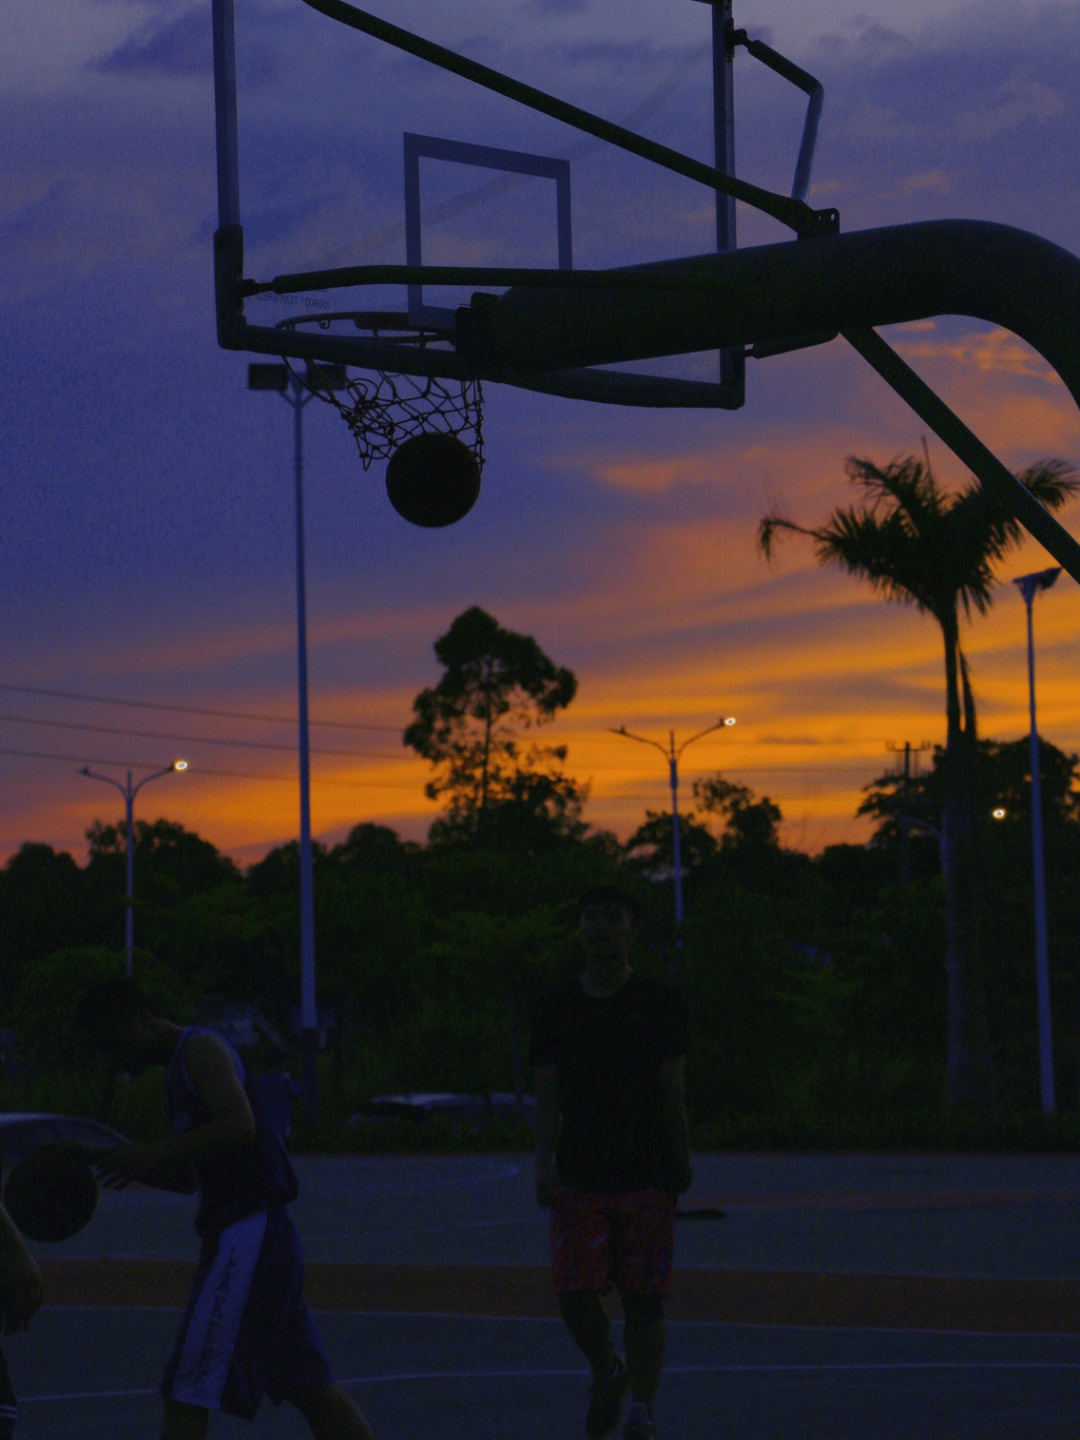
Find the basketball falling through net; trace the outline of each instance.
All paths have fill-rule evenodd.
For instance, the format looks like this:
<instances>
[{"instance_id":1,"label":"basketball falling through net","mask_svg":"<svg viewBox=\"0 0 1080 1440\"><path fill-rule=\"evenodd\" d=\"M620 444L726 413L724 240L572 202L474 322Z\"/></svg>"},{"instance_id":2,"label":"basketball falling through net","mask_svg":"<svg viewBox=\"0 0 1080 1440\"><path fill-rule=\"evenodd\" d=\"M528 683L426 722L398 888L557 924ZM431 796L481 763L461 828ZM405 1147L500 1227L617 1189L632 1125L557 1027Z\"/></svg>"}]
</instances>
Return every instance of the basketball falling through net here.
<instances>
[{"instance_id":1,"label":"basketball falling through net","mask_svg":"<svg viewBox=\"0 0 1080 1440\"><path fill-rule=\"evenodd\" d=\"M478 498L483 461L482 391L479 379L405 374L381 370L347 374L343 367L308 360L305 372L290 367L312 393L334 406L351 429L364 470L377 461L387 461L386 486L390 502L402 517L423 528L442 528L464 517ZM423 345L443 339L439 332L415 329L402 316L364 317L373 337ZM319 324L325 326L342 317L324 317Z\"/></svg>"}]
</instances>

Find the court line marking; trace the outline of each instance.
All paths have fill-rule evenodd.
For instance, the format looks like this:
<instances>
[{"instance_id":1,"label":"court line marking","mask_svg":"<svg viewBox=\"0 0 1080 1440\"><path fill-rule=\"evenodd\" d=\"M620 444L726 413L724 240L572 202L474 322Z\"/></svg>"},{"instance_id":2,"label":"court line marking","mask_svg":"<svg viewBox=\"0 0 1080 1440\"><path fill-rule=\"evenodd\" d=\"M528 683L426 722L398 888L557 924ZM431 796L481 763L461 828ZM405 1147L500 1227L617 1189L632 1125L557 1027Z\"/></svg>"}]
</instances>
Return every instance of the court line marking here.
<instances>
[{"instance_id":1,"label":"court line marking","mask_svg":"<svg viewBox=\"0 0 1080 1440\"><path fill-rule=\"evenodd\" d=\"M669 1331L676 1328L721 1329L732 1331L808 1333L837 1333L892 1336L924 1336L1002 1341L1041 1340L1052 1342L1075 1342L1080 1340L1080 1332L947 1329L931 1327L897 1329L891 1326L815 1325L799 1325L762 1322L731 1322L720 1320L673 1320L668 1318ZM510 1315L476 1312L326 1309L312 1306L312 1314L336 1319L408 1320L497 1322L501 1325L562 1325L559 1316ZM55 1304L48 1307L50 1311L87 1315L135 1311L182 1314L183 1305L148 1305L100 1306ZM621 1320L616 1316L613 1323L620 1324Z\"/></svg>"},{"instance_id":2,"label":"court line marking","mask_svg":"<svg viewBox=\"0 0 1080 1440\"><path fill-rule=\"evenodd\" d=\"M58 1403L81 1401L101 1401L121 1399L141 1398L160 1395L157 1387L142 1389L78 1392L39 1395L22 1393L18 1396L19 1409L35 1404Z\"/></svg>"},{"instance_id":3,"label":"court line marking","mask_svg":"<svg viewBox=\"0 0 1080 1440\"><path fill-rule=\"evenodd\" d=\"M891 1372L982 1371L1080 1371L1080 1362L1031 1361L1003 1362L969 1362L870 1361L866 1362L831 1362L820 1364L805 1362L771 1362L665 1366L664 1375L668 1379L682 1375L864 1372L871 1373ZM587 1367L551 1367L523 1369L412 1372L341 1379L339 1383L348 1386L399 1384L411 1381L446 1381L457 1380L470 1382L538 1378L570 1378L589 1374Z\"/></svg>"},{"instance_id":4,"label":"court line marking","mask_svg":"<svg viewBox=\"0 0 1080 1440\"><path fill-rule=\"evenodd\" d=\"M726 1374L936 1372L943 1371L1080 1372L1080 1362L1046 1361L866 1361L862 1362L764 1362L705 1365L676 1365L665 1368L665 1377ZM355 1377L339 1377L338 1383L346 1387L366 1387L391 1384L448 1382L473 1383L488 1381L535 1379L568 1379L589 1373L580 1367L548 1367L527 1369L410 1371ZM144 1398L158 1395L158 1388L146 1388L20 1396L20 1405Z\"/></svg>"}]
</instances>

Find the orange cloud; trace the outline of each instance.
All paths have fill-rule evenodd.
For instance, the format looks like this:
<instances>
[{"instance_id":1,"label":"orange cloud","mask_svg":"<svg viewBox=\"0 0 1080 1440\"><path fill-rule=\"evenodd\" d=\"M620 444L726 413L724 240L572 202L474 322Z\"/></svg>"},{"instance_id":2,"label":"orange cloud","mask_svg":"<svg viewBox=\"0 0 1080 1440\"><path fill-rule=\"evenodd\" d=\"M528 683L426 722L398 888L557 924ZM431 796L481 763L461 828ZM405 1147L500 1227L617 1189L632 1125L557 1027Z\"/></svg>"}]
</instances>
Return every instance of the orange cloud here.
<instances>
[{"instance_id":1,"label":"orange cloud","mask_svg":"<svg viewBox=\"0 0 1080 1440\"><path fill-rule=\"evenodd\" d=\"M1068 112L1070 105L1066 98L1041 80L1012 76L994 92L981 96L978 104L957 115L955 122L956 137L962 142L983 141L996 137L1030 123L1045 124Z\"/></svg>"},{"instance_id":2,"label":"orange cloud","mask_svg":"<svg viewBox=\"0 0 1080 1440\"><path fill-rule=\"evenodd\" d=\"M559 530L557 556L547 535L521 559L537 567L527 587L509 565L504 587L489 595L484 548L477 548L444 591L356 606L350 592L311 612L313 746L347 753L312 756L312 820L317 838L333 844L358 822L373 821L420 840L438 809L422 794L428 767L400 744L415 693L438 676L430 645L463 606L478 599L505 625L534 635L553 658L576 671L580 687L575 703L545 734L568 745L568 773L591 786L585 819L624 837L670 799L662 754L609 733L620 725L677 744L731 712L739 724L693 744L679 767L688 807L694 777L718 771L780 805L785 842L812 851L832 842L866 840L870 827L854 818L865 784L897 763L889 745L940 743L944 732L941 641L931 619L884 602L843 572L819 568L807 541L785 536L770 564L757 552L757 521L771 510L812 525L851 497L842 462L850 452L885 460L920 448L921 422L840 342L820 352L778 359L752 371L747 411L732 415L691 415L675 424L630 417L611 435L575 411L575 439L556 463L595 493L592 514ZM1077 408L1035 354L1002 330L925 322L895 329L892 339L1007 463L1023 464L1042 454L1079 455ZM285 747L269 756L191 746L192 771L175 787L148 790L140 815L167 814L245 862L297 834L296 733L289 722L274 735ZM290 714L295 710L294 632L287 606L280 624L221 621L193 640L169 636L152 647L116 647L101 656L101 688L122 674L129 694L137 676L190 675L246 673L266 660L257 703L247 706L240 678L214 692L213 707ZM990 613L965 631L985 735L1009 740L1027 732L1024 606L1009 586ZM1076 647L1072 583L1067 577L1037 603L1040 730L1066 751L1080 749L1074 682ZM39 783L26 760L6 791L4 839L10 846L42 836L79 854L86 824L118 813L105 792ZM1005 577L1048 565L1042 548L1029 541L1002 567ZM370 655L409 658L382 674L358 664L334 668L326 656ZM930 437L931 458L942 479L966 480L964 468ZM376 728L339 735L317 722L356 723ZM1069 508L1061 516L1074 530L1080 518ZM544 570L557 558L558 580Z\"/></svg>"}]
</instances>

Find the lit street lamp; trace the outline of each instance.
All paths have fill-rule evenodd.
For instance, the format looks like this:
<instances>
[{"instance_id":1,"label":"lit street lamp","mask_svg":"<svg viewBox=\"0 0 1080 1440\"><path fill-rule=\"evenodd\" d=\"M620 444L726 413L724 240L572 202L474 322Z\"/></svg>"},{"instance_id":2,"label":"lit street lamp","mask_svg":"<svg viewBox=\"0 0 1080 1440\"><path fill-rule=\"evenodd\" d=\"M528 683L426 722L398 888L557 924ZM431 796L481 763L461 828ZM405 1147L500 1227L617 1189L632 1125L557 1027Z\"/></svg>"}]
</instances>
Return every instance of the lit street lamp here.
<instances>
[{"instance_id":1,"label":"lit street lamp","mask_svg":"<svg viewBox=\"0 0 1080 1440\"><path fill-rule=\"evenodd\" d=\"M304 1058L304 1103L309 1124L317 1121L317 1070L318 1024L316 994L312 848L310 814L310 763L303 479L302 410L316 395L289 367L281 363L251 363L248 368L248 389L277 392L294 411L295 550L296 582L298 689L298 735L300 816L301 1022ZM319 366L319 389L344 389L345 367L327 364Z\"/></svg>"},{"instance_id":2,"label":"lit street lamp","mask_svg":"<svg viewBox=\"0 0 1080 1440\"><path fill-rule=\"evenodd\" d=\"M669 740L667 746L653 739L630 732L623 726L610 732L651 746L659 750L668 762L669 778L672 800L674 890L674 914L676 930L681 926L683 918L683 902L680 823L678 807L678 760L691 743L719 729L734 726L735 717L727 716L676 746L673 732L669 732Z\"/></svg>"},{"instance_id":3,"label":"lit street lamp","mask_svg":"<svg viewBox=\"0 0 1080 1440\"><path fill-rule=\"evenodd\" d=\"M132 773L129 769L126 774L126 784L111 777L97 773L84 766L78 773L110 785L120 791L125 801L126 825L126 883L125 906L125 973L130 979L133 972L134 926L134 799L139 790L152 781L170 773L185 771L188 767L188 761L177 759L169 765L152 773L133 784Z\"/></svg>"},{"instance_id":4,"label":"lit street lamp","mask_svg":"<svg viewBox=\"0 0 1080 1440\"><path fill-rule=\"evenodd\" d=\"M1031 808L1033 864L1033 894L1035 925L1036 969L1041 1103L1044 1114L1053 1112L1055 1105L1046 908L1041 787L1041 750L1036 721L1033 626L1033 601L1036 593L1050 588L1061 573L1060 566L1016 578L1014 582L1019 588L1026 607L1030 727Z\"/></svg>"}]
</instances>

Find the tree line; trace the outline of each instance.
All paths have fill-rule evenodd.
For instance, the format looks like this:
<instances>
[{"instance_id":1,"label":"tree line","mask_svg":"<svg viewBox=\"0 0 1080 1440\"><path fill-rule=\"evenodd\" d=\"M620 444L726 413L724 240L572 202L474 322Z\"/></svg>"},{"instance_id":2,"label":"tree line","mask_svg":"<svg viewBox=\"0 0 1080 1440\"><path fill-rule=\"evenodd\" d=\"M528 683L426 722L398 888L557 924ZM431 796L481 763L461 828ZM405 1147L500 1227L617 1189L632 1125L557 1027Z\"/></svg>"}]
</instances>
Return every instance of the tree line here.
<instances>
[{"instance_id":1,"label":"tree line","mask_svg":"<svg viewBox=\"0 0 1080 1440\"><path fill-rule=\"evenodd\" d=\"M778 844L775 806L739 786L731 825L713 809L695 808L684 820L684 924L672 926L671 816L654 815L623 845L607 833L550 834L544 846L403 840L387 827L360 823L338 846L315 846L314 888L319 995L334 1019L324 1063L329 1099L345 1112L376 1093L416 1090L508 1090L527 1087L528 1024L538 991L576 965L574 898L592 883L614 879L639 896L644 915L638 964L677 976L694 1017L689 1096L698 1125L733 1125L774 1116L794 1134L833 1118L918 1116L940 1111L946 1098L947 984L940 844L929 817L939 814L943 769L939 751L921 776L884 775L867 790L862 806L879 827L871 846L832 846L814 858ZM288 1041L293 1035L299 988L299 847L283 845L243 873L207 841L168 820L136 823L136 975L169 1007L196 1015L225 1002L254 1003ZM25 1065L46 1071L64 1066L65 1024L83 988L122 965L123 827L98 824L85 866L45 845L25 844L0 874L3 1011ZM983 882L994 939L985 973L986 1024L997 1104L1017 1111L1037 1109L1037 1053L1026 742L979 742ZM1080 1106L1080 1034L1075 957L1080 911L1074 880L1080 860L1077 758L1045 745L1044 791L1051 968L1059 1101L1066 1110ZM705 802L731 784L718 775L698 784Z\"/></svg>"},{"instance_id":2,"label":"tree line","mask_svg":"<svg viewBox=\"0 0 1080 1440\"><path fill-rule=\"evenodd\" d=\"M849 471L868 499L809 533L824 563L840 563L893 597L923 606L941 623L946 645L946 740L921 775L884 774L867 787L860 809L876 826L869 846L834 846L813 857L779 844L780 808L723 774L700 780L680 827L685 920L673 926L672 816L652 811L625 842L585 824L586 789L567 772L565 748L543 743L543 727L572 702L577 681L530 637L512 633L477 606L463 612L434 646L442 677L417 695L404 740L431 764L428 792L444 809L421 846L380 825L359 823L340 845L314 847L317 987L332 1019L324 1061L332 1114L345 1115L374 1093L414 1090L526 1089L529 1018L539 990L578 964L573 926L576 897L592 883L615 880L637 893L644 918L637 963L675 976L690 1004L689 1102L700 1134L722 1143L769 1132L787 1140L873 1130L917 1143L933 1117L960 1110L1031 1115L1038 1105L1028 742L979 739L971 679L954 621L961 609L980 611L989 603L993 563L1018 536L974 491L946 497L925 462L905 460L883 470L854 462ZM242 872L206 840L165 819L135 825L137 974L157 998L182 1013L234 1001L254 1004L289 1038L298 998L299 852L291 843ZM70 1068L68 1018L82 989L121 962L125 838L120 825L92 826L85 866L45 845L25 844L0 874L3 1015L26 1065L43 1074ZM1044 743L1042 775L1057 1091L1061 1110L1080 1112L1080 1016L1075 967L1080 849L1080 759ZM1050 505L1062 503L1077 481L1054 462L1021 478ZM767 549L777 528L802 528L768 516L760 534Z\"/></svg>"}]
</instances>

